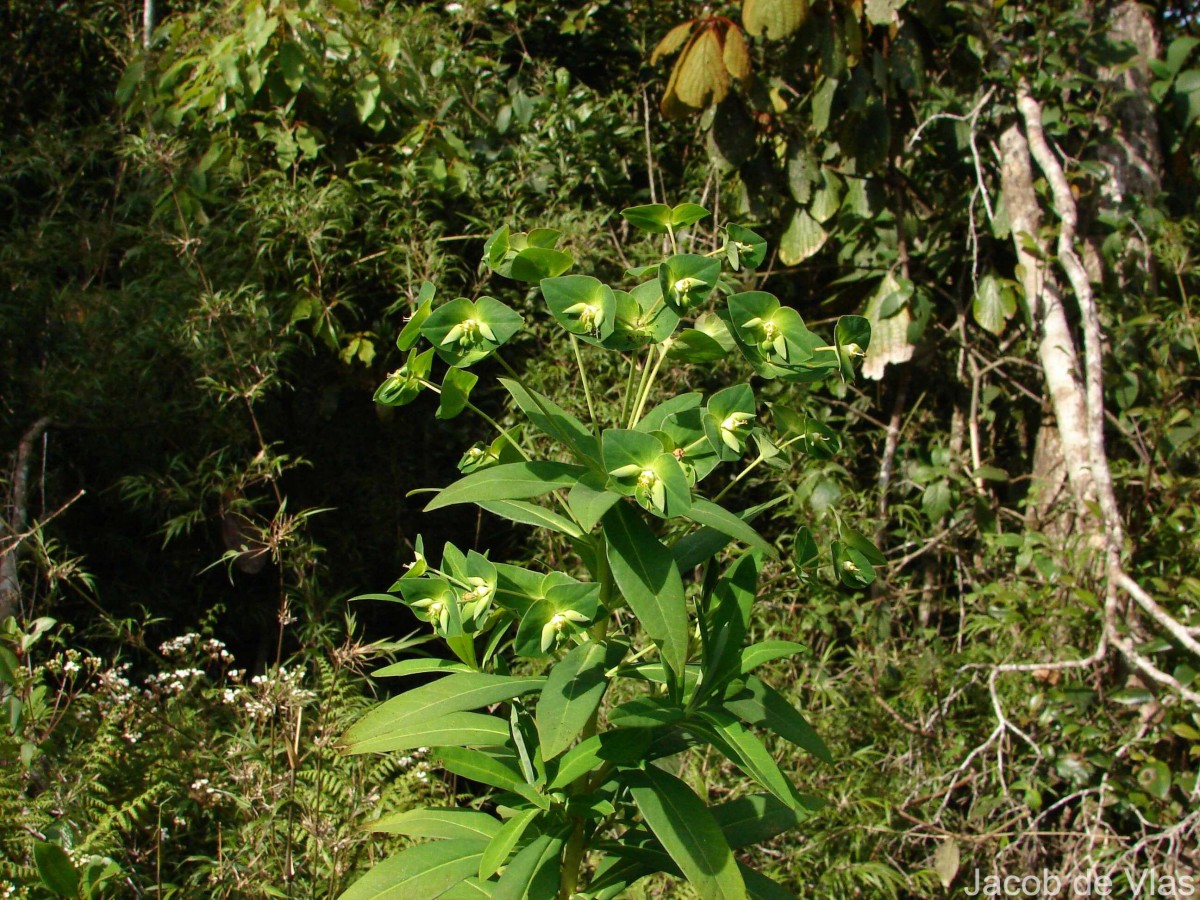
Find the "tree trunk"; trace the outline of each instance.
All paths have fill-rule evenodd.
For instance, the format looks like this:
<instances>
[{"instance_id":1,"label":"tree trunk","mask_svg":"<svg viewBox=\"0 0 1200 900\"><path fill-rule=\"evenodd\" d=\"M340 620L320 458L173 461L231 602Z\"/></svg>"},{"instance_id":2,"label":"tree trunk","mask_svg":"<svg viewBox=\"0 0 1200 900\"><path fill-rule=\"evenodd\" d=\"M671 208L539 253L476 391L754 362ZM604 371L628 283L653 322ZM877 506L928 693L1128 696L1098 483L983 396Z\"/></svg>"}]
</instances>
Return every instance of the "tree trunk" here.
<instances>
[{"instance_id":1,"label":"tree trunk","mask_svg":"<svg viewBox=\"0 0 1200 900\"><path fill-rule=\"evenodd\" d=\"M41 418L28 429L19 442L12 470L10 491L4 517L0 517L0 583L0 620L16 614L20 608L21 591L18 567L19 558L24 541L23 533L28 521L28 481L34 445L50 424L50 418Z\"/></svg>"}]
</instances>

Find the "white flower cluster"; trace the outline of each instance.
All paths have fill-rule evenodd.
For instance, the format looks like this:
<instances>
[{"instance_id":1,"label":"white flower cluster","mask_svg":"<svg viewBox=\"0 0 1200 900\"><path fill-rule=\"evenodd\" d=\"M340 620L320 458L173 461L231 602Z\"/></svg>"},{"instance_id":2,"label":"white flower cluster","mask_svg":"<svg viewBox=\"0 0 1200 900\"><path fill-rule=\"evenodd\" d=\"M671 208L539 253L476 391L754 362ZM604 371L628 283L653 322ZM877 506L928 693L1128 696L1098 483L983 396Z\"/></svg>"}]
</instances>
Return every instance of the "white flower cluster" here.
<instances>
[{"instance_id":1,"label":"white flower cluster","mask_svg":"<svg viewBox=\"0 0 1200 900\"><path fill-rule=\"evenodd\" d=\"M169 672L155 673L146 677L145 683L148 687L147 696L152 696L160 694L169 696L183 693L190 685L194 679L203 678L205 674L202 670L194 668L182 668Z\"/></svg>"},{"instance_id":2,"label":"white flower cluster","mask_svg":"<svg viewBox=\"0 0 1200 900\"><path fill-rule=\"evenodd\" d=\"M97 675L99 700L102 706L123 706L133 699L135 692L125 674L131 668L131 663L127 662L102 672Z\"/></svg>"},{"instance_id":3,"label":"white flower cluster","mask_svg":"<svg viewBox=\"0 0 1200 900\"><path fill-rule=\"evenodd\" d=\"M191 632L171 639L161 644L159 650L164 656L181 655L198 642L200 637L197 633Z\"/></svg>"},{"instance_id":4,"label":"white flower cluster","mask_svg":"<svg viewBox=\"0 0 1200 900\"><path fill-rule=\"evenodd\" d=\"M199 793L203 793L210 796L217 793L217 789L212 786L207 778L202 778L193 782L190 787L193 792Z\"/></svg>"},{"instance_id":5,"label":"white flower cluster","mask_svg":"<svg viewBox=\"0 0 1200 900\"><path fill-rule=\"evenodd\" d=\"M417 779L424 783L428 781L430 770L425 759L430 749L425 747L416 748L411 754L403 755L398 761L401 768L406 769L413 766L413 773Z\"/></svg>"},{"instance_id":6,"label":"white flower cluster","mask_svg":"<svg viewBox=\"0 0 1200 900\"><path fill-rule=\"evenodd\" d=\"M222 700L226 705L241 706L255 721L266 721L289 710L301 708L316 698L316 692L302 687L305 671L304 667L289 668L283 665L278 670L251 677L249 686L239 686L223 689ZM235 683L244 674L234 669L229 675Z\"/></svg>"}]
</instances>

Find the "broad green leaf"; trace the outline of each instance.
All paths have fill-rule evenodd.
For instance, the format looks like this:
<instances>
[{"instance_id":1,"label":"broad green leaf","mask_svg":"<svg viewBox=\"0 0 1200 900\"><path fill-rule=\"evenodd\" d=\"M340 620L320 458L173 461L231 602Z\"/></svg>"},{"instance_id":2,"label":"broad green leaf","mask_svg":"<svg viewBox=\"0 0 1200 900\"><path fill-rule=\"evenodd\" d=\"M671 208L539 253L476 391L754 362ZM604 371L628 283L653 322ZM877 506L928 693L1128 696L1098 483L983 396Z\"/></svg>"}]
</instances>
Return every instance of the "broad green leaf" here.
<instances>
[{"instance_id":1,"label":"broad green leaf","mask_svg":"<svg viewBox=\"0 0 1200 900\"><path fill-rule=\"evenodd\" d=\"M977 323L985 330L998 337L1004 330L1006 322L1016 311L1016 304L1011 295L1006 299L998 279L989 273L980 280L972 302L972 312Z\"/></svg>"},{"instance_id":2,"label":"broad green leaf","mask_svg":"<svg viewBox=\"0 0 1200 900\"><path fill-rule=\"evenodd\" d=\"M747 723L767 729L827 762L833 763L832 757L824 743L801 714L787 699L753 675L746 675L743 687L730 693L725 702L725 708Z\"/></svg>"},{"instance_id":3,"label":"broad green leaf","mask_svg":"<svg viewBox=\"0 0 1200 900\"><path fill-rule=\"evenodd\" d=\"M460 712L415 722L390 731L385 731L360 739L353 738L349 732L342 738L345 752L352 754L413 749L419 747L444 746L500 746L511 740L508 723L496 717L472 712Z\"/></svg>"},{"instance_id":4,"label":"broad green leaf","mask_svg":"<svg viewBox=\"0 0 1200 900\"><path fill-rule=\"evenodd\" d=\"M694 497L690 509L682 513L684 517L694 522L711 528L761 551L771 557L779 555L774 546L770 544L740 517L721 506L705 499Z\"/></svg>"},{"instance_id":5,"label":"broad green leaf","mask_svg":"<svg viewBox=\"0 0 1200 900\"><path fill-rule=\"evenodd\" d=\"M706 900L745 900L747 894L743 879L724 836L705 803L681 780L652 766L641 772L630 772L623 776L634 800L650 829L690 882Z\"/></svg>"},{"instance_id":6,"label":"broad green leaf","mask_svg":"<svg viewBox=\"0 0 1200 900\"><path fill-rule=\"evenodd\" d=\"M480 508L514 522L545 528L573 537L579 537L584 534L573 522L547 508L519 500L493 500L491 501L475 501Z\"/></svg>"},{"instance_id":7,"label":"broad green leaf","mask_svg":"<svg viewBox=\"0 0 1200 900\"><path fill-rule=\"evenodd\" d=\"M79 876L66 851L58 844L36 839L33 843L34 859L38 874L44 886L58 896L73 897L78 896Z\"/></svg>"},{"instance_id":8,"label":"broad green leaf","mask_svg":"<svg viewBox=\"0 0 1200 900\"><path fill-rule=\"evenodd\" d=\"M846 545L855 549L873 566L886 566L886 559L873 543L860 532L848 526L843 521L839 528L839 536Z\"/></svg>"},{"instance_id":9,"label":"broad green leaf","mask_svg":"<svg viewBox=\"0 0 1200 900\"><path fill-rule=\"evenodd\" d=\"M854 361L864 357L871 341L871 323L863 316L841 316L835 327L835 345L841 374L844 381L852 381L854 377Z\"/></svg>"},{"instance_id":10,"label":"broad green leaf","mask_svg":"<svg viewBox=\"0 0 1200 900\"><path fill-rule=\"evenodd\" d=\"M441 388L440 403L435 415L439 419L447 420L457 417L467 405L470 392L478 380L478 376L466 369L450 368L447 372Z\"/></svg>"},{"instance_id":11,"label":"broad green leaf","mask_svg":"<svg viewBox=\"0 0 1200 900\"><path fill-rule=\"evenodd\" d=\"M509 856L521 839L527 828L543 810L537 808L519 810L506 822L492 838L479 861L478 874L480 879L488 879L506 862Z\"/></svg>"},{"instance_id":12,"label":"broad green leaf","mask_svg":"<svg viewBox=\"0 0 1200 900\"><path fill-rule=\"evenodd\" d=\"M747 674L760 666L777 659L786 657L805 651L804 645L786 640L768 640L745 647L741 652L739 669L741 674Z\"/></svg>"},{"instance_id":13,"label":"broad green leaf","mask_svg":"<svg viewBox=\"0 0 1200 900\"><path fill-rule=\"evenodd\" d=\"M448 840L421 844L408 848L378 864L341 895L340 900L412 900L437 897L476 872L479 860L486 844L477 840Z\"/></svg>"},{"instance_id":14,"label":"broad green leaf","mask_svg":"<svg viewBox=\"0 0 1200 900\"><path fill-rule=\"evenodd\" d=\"M496 500L525 499L538 496L560 488L571 487L586 470L577 465L548 461L534 461L499 465L472 473L441 490L425 508L426 512L456 504Z\"/></svg>"},{"instance_id":15,"label":"broad green leaf","mask_svg":"<svg viewBox=\"0 0 1200 900\"><path fill-rule=\"evenodd\" d=\"M702 206L692 203L681 203L672 209L670 215L671 225L675 228L687 226L708 216L710 212Z\"/></svg>"},{"instance_id":16,"label":"broad green leaf","mask_svg":"<svg viewBox=\"0 0 1200 900\"><path fill-rule=\"evenodd\" d=\"M876 574L870 560L856 548L849 546L841 541L832 541L831 546L831 552L835 572L842 583L849 587L862 589L870 585L876 579Z\"/></svg>"},{"instance_id":17,"label":"broad green leaf","mask_svg":"<svg viewBox=\"0 0 1200 900\"><path fill-rule=\"evenodd\" d=\"M757 589L761 559L758 554L748 553L739 558L717 582L712 591L712 601L717 605L711 616L710 627L701 633L704 643L705 671L701 691L701 696L707 696L725 685L729 679L737 674L740 666L740 652L743 646Z\"/></svg>"},{"instance_id":18,"label":"broad green leaf","mask_svg":"<svg viewBox=\"0 0 1200 900\"><path fill-rule=\"evenodd\" d=\"M551 759L566 750L582 730L597 708L608 685L605 675L607 646L603 643L590 641L574 648L552 669L540 694L536 713L537 727L543 759Z\"/></svg>"},{"instance_id":19,"label":"broad green leaf","mask_svg":"<svg viewBox=\"0 0 1200 900\"><path fill-rule=\"evenodd\" d=\"M615 503L619 502L621 495L605 489L606 479L597 473L587 472L573 485L567 496L567 503L584 530L590 531L601 518Z\"/></svg>"},{"instance_id":20,"label":"broad green leaf","mask_svg":"<svg viewBox=\"0 0 1200 900\"><path fill-rule=\"evenodd\" d=\"M767 247L767 241L752 230L736 224L726 226L727 242L736 253L737 264L733 264L734 256L729 257L735 271L742 268L755 269L765 259Z\"/></svg>"},{"instance_id":21,"label":"broad green leaf","mask_svg":"<svg viewBox=\"0 0 1200 900\"><path fill-rule=\"evenodd\" d=\"M399 661L384 667L372 673L372 677L396 677L434 672L471 672L472 670L463 663L451 660L427 658L416 658Z\"/></svg>"},{"instance_id":22,"label":"broad green leaf","mask_svg":"<svg viewBox=\"0 0 1200 900\"><path fill-rule=\"evenodd\" d=\"M560 276L574 264L573 257L565 251L540 247L527 247L519 252L512 260L509 276L515 280L536 284L547 278Z\"/></svg>"},{"instance_id":23,"label":"broad green leaf","mask_svg":"<svg viewBox=\"0 0 1200 900\"><path fill-rule=\"evenodd\" d=\"M772 41L779 40L795 32L809 17L809 0L744 0L742 8L742 21L748 34L755 36L765 34Z\"/></svg>"},{"instance_id":24,"label":"broad green leaf","mask_svg":"<svg viewBox=\"0 0 1200 900\"><path fill-rule=\"evenodd\" d=\"M805 568L819 558L819 551L812 535L811 530L808 526L801 526L798 530L794 541L793 552L793 564L799 568Z\"/></svg>"},{"instance_id":25,"label":"broad green leaf","mask_svg":"<svg viewBox=\"0 0 1200 900\"><path fill-rule=\"evenodd\" d=\"M729 353L719 342L709 335L696 329L689 329L680 333L671 344L668 353L669 359L692 363L716 361L725 358Z\"/></svg>"},{"instance_id":26,"label":"broad green leaf","mask_svg":"<svg viewBox=\"0 0 1200 900\"><path fill-rule=\"evenodd\" d=\"M473 876L460 882L441 895L437 900L489 900L492 896L492 885Z\"/></svg>"},{"instance_id":27,"label":"broad green leaf","mask_svg":"<svg viewBox=\"0 0 1200 900\"><path fill-rule=\"evenodd\" d=\"M641 206L627 208L621 211L621 216L638 229L652 233L665 234L669 230L672 212L671 208L663 204L650 204Z\"/></svg>"},{"instance_id":28,"label":"broad green leaf","mask_svg":"<svg viewBox=\"0 0 1200 900\"><path fill-rule=\"evenodd\" d=\"M516 855L509 863L492 892L493 900L531 900L535 898L551 898L556 895L560 878L559 856L563 843L562 838L544 833L536 838Z\"/></svg>"},{"instance_id":29,"label":"broad green leaf","mask_svg":"<svg viewBox=\"0 0 1200 900\"><path fill-rule=\"evenodd\" d=\"M513 793L544 809L549 808L549 799L527 782L520 771L505 764L501 759L481 751L454 747L438 749L437 760L443 768L461 777Z\"/></svg>"},{"instance_id":30,"label":"broad green leaf","mask_svg":"<svg viewBox=\"0 0 1200 900\"><path fill-rule=\"evenodd\" d=\"M609 711L608 720L612 725L622 728L649 728L678 723L686 717L686 711L668 699L655 697L642 697L625 702Z\"/></svg>"},{"instance_id":31,"label":"broad green leaf","mask_svg":"<svg viewBox=\"0 0 1200 900\"><path fill-rule=\"evenodd\" d=\"M599 342L609 337L614 332L617 308L616 300L612 289L592 276L573 275L544 279L539 286L553 317L569 332Z\"/></svg>"},{"instance_id":32,"label":"broad green leaf","mask_svg":"<svg viewBox=\"0 0 1200 900\"><path fill-rule=\"evenodd\" d=\"M659 266L659 287L667 305L679 315L687 315L706 301L713 290L720 276L721 264L719 259L691 254L678 254L668 259Z\"/></svg>"},{"instance_id":33,"label":"broad green leaf","mask_svg":"<svg viewBox=\"0 0 1200 900\"><path fill-rule=\"evenodd\" d=\"M502 823L489 814L468 809L449 808L420 808L387 815L366 824L372 832L395 834L416 838L427 838L439 840L464 839L490 841L501 828Z\"/></svg>"},{"instance_id":34,"label":"broad green leaf","mask_svg":"<svg viewBox=\"0 0 1200 900\"><path fill-rule=\"evenodd\" d=\"M437 730L438 722L444 719L450 728L472 723L471 719L453 719L450 715L504 701L541 688L545 680L541 677L513 677L476 673L455 673L392 698L371 710L345 733L343 740L353 753L400 748L391 744L399 740L406 746L437 746L436 740L421 744L409 744L407 735ZM484 739L491 733L491 724L474 720L473 725L484 730ZM470 745L471 740L449 742L455 746ZM491 717L480 716L484 721Z\"/></svg>"},{"instance_id":35,"label":"broad green leaf","mask_svg":"<svg viewBox=\"0 0 1200 900\"><path fill-rule=\"evenodd\" d=\"M725 835L732 849L738 849L760 843L798 826L807 816L807 810L801 811L769 794L749 794L710 808L714 819Z\"/></svg>"},{"instance_id":36,"label":"broad green leaf","mask_svg":"<svg viewBox=\"0 0 1200 900\"><path fill-rule=\"evenodd\" d=\"M643 415L635 427L637 431L649 433L660 430L669 416L699 407L704 395L697 392L691 392L677 395L659 404Z\"/></svg>"},{"instance_id":37,"label":"broad green leaf","mask_svg":"<svg viewBox=\"0 0 1200 900\"><path fill-rule=\"evenodd\" d=\"M664 662L678 675L682 675L687 660L689 631L687 613L681 576L671 552L656 538L634 507L620 502L602 518L607 539L607 554L614 579L622 595L648 635L659 648Z\"/></svg>"},{"instance_id":38,"label":"broad green leaf","mask_svg":"<svg viewBox=\"0 0 1200 900\"><path fill-rule=\"evenodd\" d=\"M744 864L739 862L739 868L742 873L750 900L794 900L795 894L772 879Z\"/></svg>"}]
</instances>

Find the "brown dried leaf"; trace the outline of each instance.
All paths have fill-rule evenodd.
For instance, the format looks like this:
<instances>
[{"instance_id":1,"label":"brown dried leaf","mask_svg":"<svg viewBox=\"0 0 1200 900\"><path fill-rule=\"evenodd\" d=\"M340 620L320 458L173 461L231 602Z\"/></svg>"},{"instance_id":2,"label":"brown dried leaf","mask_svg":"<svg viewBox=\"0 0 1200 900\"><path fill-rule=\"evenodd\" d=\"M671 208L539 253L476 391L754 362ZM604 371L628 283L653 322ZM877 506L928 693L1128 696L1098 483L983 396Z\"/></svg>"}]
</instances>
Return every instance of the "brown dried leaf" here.
<instances>
[{"instance_id":1,"label":"brown dried leaf","mask_svg":"<svg viewBox=\"0 0 1200 900\"><path fill-rule=\"evenodd\" d=\"M727 30L725 36L723 55L724 64L729 74L739 80L745 80L751 74L751 62L749 52L745 38L740 29L735 25L731 25Z\"/></svg>"},{"instance_id":2,"label":"brown dried leaf","mask_svg":"<svg viewBox=\"0 0 1200 900\"><path fill-rule=\"evenodd\" d=\"M650 59L651 66L656 64L660 58L673 53L681 47L688 38L695 22L693 18L674 27L661 39L652 52Z\"/></svg>"}]
</instances>

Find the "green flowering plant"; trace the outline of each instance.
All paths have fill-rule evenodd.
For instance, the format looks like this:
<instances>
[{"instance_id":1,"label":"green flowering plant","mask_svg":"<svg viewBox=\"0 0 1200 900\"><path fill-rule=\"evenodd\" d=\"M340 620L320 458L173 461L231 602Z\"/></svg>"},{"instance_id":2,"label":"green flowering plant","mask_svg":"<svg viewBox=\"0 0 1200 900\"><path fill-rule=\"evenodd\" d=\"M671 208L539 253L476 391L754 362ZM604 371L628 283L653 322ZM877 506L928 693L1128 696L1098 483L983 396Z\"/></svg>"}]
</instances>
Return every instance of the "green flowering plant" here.
<instances>
[{"instance_id":1,"label":"green flowering plant","mask_svg":"<svg viewBox=\"0 0 1200 900\"><path fill-rule=\"evenodd\" d=\"M760 666L804 649L790 640L748 640L760 569L779 549L756 531L753 519L771 504L735 512L705 495L704 483L721 465L742 467L731 483L792 447L819 457L837 451L836 437L829 428L773 403L768 421L750 383L739 383L711 394L688 392L650 402L664 366L700 366L739 356L761 378L808 383L833 375L849 380L871 337L865 318L842 317L829 344L808 330L797 312L763 291L731 292L722 270L750 270L765 258L766 242L747 227L729 225L723 246L706 255L675 252L656 265L628 271L633 285L614 288L588 275L566 274L573 262L554 230L496 231L485 245L484 264L498 275L537 285L551 315L564 331L579 373L579 415L527 385L502 354L524 324L520 315L495 297L459 298L435 307L433 286L423 286L416 311L396 342L409 359L374 395L382 405L404 406L425 390L440 392L439 417L475 410L497 433L462 454L460 479L437 492L426 510L471 503L489 514L563 535L578 559L573 574L514 566L446 543L435 565L418 540L416 560L381 599L403 603L445 643L455 659L406 659L375 673L381 678L436 674L436 679L383 701L347 731L342 744L349 753L392 753L428 746L439 766L486 789L475 808L419 809L383 816L372 827L420 841L376 866L342 896L349 900L372 897L614 898L647 875L662 872L687 879L704 897L789 897L781 886L738 861L733 851L798 825L814 806L781 770L760 736L765 730L827 761L830 753L798 710L754 673ZM678 774L672 758L707 745L742 771L754 790L710 806ZM831 578L852 588L868 585L882 558L866 538L844 524L829 552ZM528 425L507 430L472 404L473 367L486 359L505 370L499 381ZM619 415L602 417L580 342L621 355L627 372ZM652 205L625 210L629 223L676 246L676 231L708 216L696 204ZM797 567L814 568L821 554L805 528L792 547ZM525 439L531 433L552 452L534 453ZM448 366L439 384L432 373L434 355Z\"/></svg>"}]
</instances>

